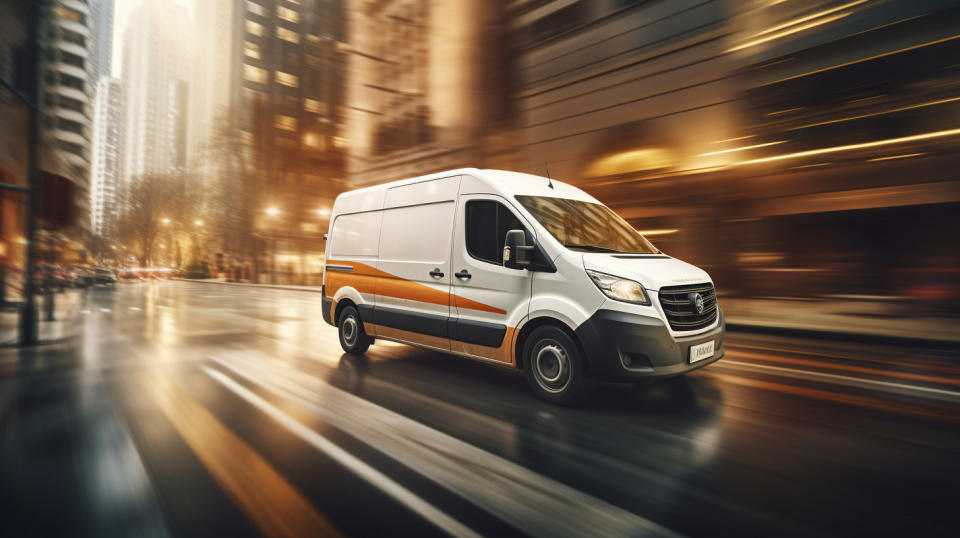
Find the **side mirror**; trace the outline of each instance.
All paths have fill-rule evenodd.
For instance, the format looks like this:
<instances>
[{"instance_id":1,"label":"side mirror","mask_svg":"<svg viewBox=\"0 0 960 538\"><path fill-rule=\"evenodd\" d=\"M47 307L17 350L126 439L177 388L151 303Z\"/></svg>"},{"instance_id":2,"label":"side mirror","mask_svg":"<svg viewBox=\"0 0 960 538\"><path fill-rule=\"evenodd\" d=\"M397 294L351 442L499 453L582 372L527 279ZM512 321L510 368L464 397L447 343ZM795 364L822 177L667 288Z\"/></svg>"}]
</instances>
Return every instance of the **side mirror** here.
<instances>
[{"instance_id":1,"label":"side mirror","mask_svg":"<svg viewBox=\"0 0 960 538\"><path fill-rule=\"evenodd\" d=\"M525 269L530 265L533 256L534 246L526 244L526 233L522 230L510 230L506 234L503 252L503 266L512 269Z\"/></svg>"}]
</instances>

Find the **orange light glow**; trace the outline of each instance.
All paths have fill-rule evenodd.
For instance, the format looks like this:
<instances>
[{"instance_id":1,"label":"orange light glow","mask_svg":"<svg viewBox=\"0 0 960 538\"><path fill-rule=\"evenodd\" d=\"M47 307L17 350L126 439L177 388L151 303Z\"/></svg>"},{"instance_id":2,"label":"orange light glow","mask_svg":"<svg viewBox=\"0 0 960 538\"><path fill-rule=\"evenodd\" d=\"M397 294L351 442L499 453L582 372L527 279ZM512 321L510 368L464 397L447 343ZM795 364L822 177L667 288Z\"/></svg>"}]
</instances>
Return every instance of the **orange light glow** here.
<instances>
[{"instance_id":1,"label":"orange light glow","mask_svg":"<svg viewBox=\"0 0 960 538\"><path fill-rule=\"evenodd\" d=\"M831 147L773 156L749 160L737 163L741 165L755 164L825 154L884 146L888 145L960 135L960 129L952 129L950 130L938 131L909 136L848 145Z\"/></svg>"}]
</instances>

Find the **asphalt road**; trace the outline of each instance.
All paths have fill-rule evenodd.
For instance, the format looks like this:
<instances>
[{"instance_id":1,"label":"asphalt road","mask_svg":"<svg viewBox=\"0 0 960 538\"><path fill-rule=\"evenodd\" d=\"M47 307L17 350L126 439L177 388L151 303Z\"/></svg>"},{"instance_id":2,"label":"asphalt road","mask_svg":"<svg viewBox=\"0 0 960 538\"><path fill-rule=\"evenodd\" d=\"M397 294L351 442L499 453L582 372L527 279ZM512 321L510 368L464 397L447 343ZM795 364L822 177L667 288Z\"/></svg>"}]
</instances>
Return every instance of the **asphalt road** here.
<instances>
[{"instance_id":1,"label":"asphalt road","mask_svg":"<svg viewBox=\"0 0 960 538\"><path fill-rule=\"evenodd\" d=\"M377 342L363 358L341 354L335 330L322 322L319 294L209 283L167 282L125 284L84 294L72 339L35 349L0 349L0 535L140 536L351 535L691 535L695 536L890 535L955 535L960 519L956 505L960 468L960 356L955 352L729 333L727 358L683 378L644 386L602 385L585 408L564 409L536 401L516 372L397 344Z\"/></svg>"}]
</instances>

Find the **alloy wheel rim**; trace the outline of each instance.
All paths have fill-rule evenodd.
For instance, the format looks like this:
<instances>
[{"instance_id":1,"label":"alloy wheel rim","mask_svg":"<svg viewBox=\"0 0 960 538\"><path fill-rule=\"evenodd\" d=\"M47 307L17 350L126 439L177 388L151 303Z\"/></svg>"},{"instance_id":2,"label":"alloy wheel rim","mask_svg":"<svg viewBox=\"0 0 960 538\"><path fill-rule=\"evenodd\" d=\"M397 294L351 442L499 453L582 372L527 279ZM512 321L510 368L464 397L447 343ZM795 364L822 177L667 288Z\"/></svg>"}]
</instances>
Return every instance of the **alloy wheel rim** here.
<instances>
[{"instance_id":1,"label":"alloy wheel rim","mask_svg":"<svg viewBox=\"0 0 960 538\"><path fill-rule=\"evenodd\" d=\"M356 320L353 316L349 316L344 319L342 328L344 341L346 342L348 346L352 346L355 344L357 337L357 324Z\"/></svg>"},{"instance_id":2,"label":"alloy wheel rim","mask_svg":"<svg viewBox=\"0 0 960 538\"><path fill-rule=\"evenodd\" d=\"M570 364L567 352L558 342L547 340L537 347L533 367L537 383L545 390L552 393L562 392L570 382Z\"/></svg>"}]
</instances>

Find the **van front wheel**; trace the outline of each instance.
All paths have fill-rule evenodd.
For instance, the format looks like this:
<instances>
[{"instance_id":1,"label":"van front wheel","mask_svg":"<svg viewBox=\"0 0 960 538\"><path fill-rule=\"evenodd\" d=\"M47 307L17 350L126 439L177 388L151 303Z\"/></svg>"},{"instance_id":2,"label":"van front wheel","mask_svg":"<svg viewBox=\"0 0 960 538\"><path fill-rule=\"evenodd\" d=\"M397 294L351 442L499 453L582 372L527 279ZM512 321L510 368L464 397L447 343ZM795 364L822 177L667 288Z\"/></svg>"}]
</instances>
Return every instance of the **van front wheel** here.
<instances>
[{"instance_id":1,"label":"van front wheel","mask_svg":"<svg viewBox=\"0 0 960 538\"><path fill-rule=\"evenodd\" d=\"M340 315L338 322L339 341L343 350L348 353L362 354L367 350L374 340L366 335L362 321L356 308L351 305L344 308Z\"/></svg>"},{"instance_id":2,"label":"van front wheel","mask_svg":"<svg viewBox=\"0 0 960 538\"><path fill-rule=\"evenodd\" d=\"M578 346L568 334L559 328L551 326L543 326L534 330L527 339L524 348L525 369L528 383L536 395L546 401L561 405L575 405L583 402L589 395L593 387L593 381L588 378Z\"/></svg>"}]
</instances>

